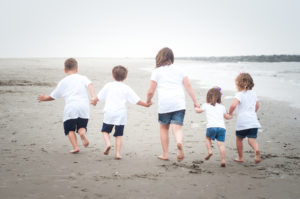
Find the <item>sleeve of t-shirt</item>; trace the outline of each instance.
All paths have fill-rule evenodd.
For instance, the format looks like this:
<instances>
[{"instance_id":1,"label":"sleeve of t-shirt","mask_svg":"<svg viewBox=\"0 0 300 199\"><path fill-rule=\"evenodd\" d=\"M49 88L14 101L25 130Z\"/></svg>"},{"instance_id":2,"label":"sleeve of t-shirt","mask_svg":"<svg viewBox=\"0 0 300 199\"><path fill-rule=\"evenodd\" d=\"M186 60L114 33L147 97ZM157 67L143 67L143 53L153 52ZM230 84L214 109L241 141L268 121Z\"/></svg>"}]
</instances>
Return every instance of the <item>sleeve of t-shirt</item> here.
<instances>
[{"instance_id":1,"label":"sleeve of t-shirt","mask_svg":"<svg viewBox=\"0 0 300 199\"><path fill-rule=\"evenodd\" d=\"M92 83L91 80L90 80L85 76L83 76L83 81L85 86L88 87L89 84Z\"/></svg>"},{"instance_id":2,"label":"sleeve of t-shirt","mask_svg":"<svg viewBox=\"0 0 300 199\"><path fill-rule=\"evenodd\" d=\"M140 100L140 99L136 93L129 87L128 88L127 97L127 101L133 104L137 104Z\"/></svg>"},{"instance_id":3,"label":"sleeve of t-shirt","mask_svg":"<svg viewBox=\"0 0 300 199\"><path fill-rule=\"evenodd\" d=\"M235 96L236 100L237 98L241 103L241 97L242 99L241 95L242 97L242 92L238 92Z\"/></svg>"},{"instance_id":4,"label":"sleeve of t-shirt","mask_svg":"<svg viewBox=\"0 0 300 199\"><path fill-rule=\"evenodd\" d=\"M156 81L154 82L158 82L158 77L157 70L154 69L151 76L151 80Z\"/></svg>"},{"instance_id":5,"label":"sleeve of t-shirt","mask_svg":"<svg viewBox=\"0 0 300 199\"><path fill-rule=\"evenodd\" d=\"M97 96L100 101L104 101L106 99L108 87L108 84L106 84L99 92Z\"/></svg>"},{"instance_id":6,"label":"sleeve of t-shirt","mask_svg":"<svg viewBox=\"0 0 300 199\"><path fill-rule=\"evenodd\" d=\"M64 89L62 82L59 82L56 88L51 92L50 97L52 97L54 99L62 98L63 96L64 91L62 90L64 90L63 87Z\"/></svg>"}]
</instances>

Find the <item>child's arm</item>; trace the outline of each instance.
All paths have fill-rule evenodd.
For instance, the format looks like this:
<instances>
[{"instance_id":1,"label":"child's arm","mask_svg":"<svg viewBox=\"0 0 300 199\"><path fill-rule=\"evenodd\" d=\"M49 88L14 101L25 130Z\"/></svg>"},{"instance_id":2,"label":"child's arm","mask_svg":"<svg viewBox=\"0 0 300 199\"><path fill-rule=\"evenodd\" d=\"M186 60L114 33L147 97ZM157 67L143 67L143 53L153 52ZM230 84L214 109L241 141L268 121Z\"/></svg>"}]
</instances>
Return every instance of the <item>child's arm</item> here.
<instances>
[{"instance_id":1,"label":"child's arm","mask_svg":"<svg viewBox=\"0 0 300 199\"><path fill-rule=\"evenodd\" d=\"M200 108L196 107L195 108L196 113L202 113L204 110Z\"/></svg>"},{"instance_id":2,"label":"child's arm","mask_svg":"<svg viewBox=\"0 0 300 199\"><path fill-rule=\"evenodd\" d=\"M189 77L184 77L183 82L183 84L188 93L192 99L193 103L194 103L194 107L200 108L198 107L200 107L196 99L194 90L193 89L188 78Z\"/></svg>"},{"instance_id":3,"label":"child's arm","mask_svg":"<svg viewBox=\"0 0 300 199\"><path fill-rule=\"evenodd\" d=\"M260 106L259 102L257 100L255 108L255 112L257 112Z\"/></svg>"},{"instance_id":4,"label":"child's arm","mask_svg":"<svg viewBox=\"0 0 300 199\"><path fill-rule=\"evenodd\" d=\"M230 107L229 111L229 115L231 115L231 117L234 111L238 105L239 104L239 100L238 99L234 99L234 100Z\"/></svg>"},{"instance_id":5,"label":"child's arm","mask_svg":"<svg viewBox=\"0 0 300 199\"><path fill-rule=\"evenodd\" d=\"M137 106L138 105L146 107L150 107L152 105L151 101L150 103L146 103L140 100L140 101L137 102Z\"/></svg>"},{"instance_id":6,"label":"child's arm","mask_svg":"<svg viewBox=\"0 0 300 199\"><path fill-rule=\"evenodd\" d=\"M38 95L38 100L39 102L44 101L51 101L55 99L50 96L44 95L46 94L40 94L42 95Z\"/></svg>"},{"instance_id":7,"label":"child's arm","mask_svg":"<svg viewBox=\"0 0 300 199\"><path fill-rule=\"evenodd\" d=\"M95 91L94 87L92 83L91 82L88 86L88 89L90 93L91 98L90 103L95 106L96 106L96 105L99 100L96 95L95 92Z\"/></svg>"},{"instance_id":8,"label":"child's arm","mask_svg":"<svg viewBox=\"0 0 300 199\"><path fill-rule=\"evenodd\" d=\"M152 98L154 95L156 89L157 83L155 81L151 80L150 83L150 84L147 95L147 99L146 103L148 104L152 104L151 99L152 101Z\"/></svg>"}]
</instances>

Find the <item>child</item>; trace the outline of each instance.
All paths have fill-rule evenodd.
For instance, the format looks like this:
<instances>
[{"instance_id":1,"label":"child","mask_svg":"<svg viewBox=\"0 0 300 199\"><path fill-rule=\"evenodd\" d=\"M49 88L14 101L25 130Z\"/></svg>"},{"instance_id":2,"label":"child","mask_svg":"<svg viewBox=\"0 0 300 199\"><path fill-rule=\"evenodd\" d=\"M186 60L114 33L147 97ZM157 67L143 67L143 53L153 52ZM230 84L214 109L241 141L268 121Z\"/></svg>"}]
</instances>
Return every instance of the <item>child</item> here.
<instances>
[{"instance_id":1,"label":"child","mask_svg":"<svg viewBox=\"0 0 300 199\"><path fill-rule=\"evenodd\" d=\"M206 99L206 103L201 106L201 108L195 108L195 109L197 113L202 113L204 110L206 113L207 122L206 139L206 146L208 151L208 155L205 158L205 160L209 160L212 155L212 144L211 139L213 140L217 139L218 147L220 152L221 158L221 167L225 167L226 166L225 155L225 142L224 144L226 131L225 127L224 118L227 119L231 119L231 116L226 113L226 111L225 106L221 104L221 95L220 88L216 87L212 88L208 91Z\"/></svg>"},{"instance_id":2,"label":"child","mask_svg":"<svg viewBox=\"0 0 300 199\"><path fill-rule=\"evenodd\" d=\"M142 105L140 106L148 107L151 105L141 101L139 97L136 94L130 87L123 83L127 76L128 71L125 67L121 66L115 66L112 71L112 74L115 81L106 84L99 93L97 97L93 100L91 100L91 104L96 105L98 100L105 101L104 113L104 117L102 129L103 136L106 144L106 148L104 152L105 155L108 155L111 148L110 136L109 135L115 126L115 132L113 136L116 138L116 150L115 159L121 159L120 150L121 150L123 131L124 131L124 127L127 121L127 116L126 103L127 101L133 104Z\"/></svg>"},{"instance_id":3,"label":"child","mask_svg":"<svg viewBox=\"0 0 300 199\"><path fill-rule=\"evenodd\" d=\"M68 75L60 81L54 91L48 97L44 94L38 96L38 101L51 101L55 99L61 98L65 98L65 104L63 122L65 134L69 139L74 149L69 152L73 154L80 152L75 133L76 130L79 134L83 144L86 148L89 144L89 142L85 136L89 115L89 102L87 90L87 87L91 95L92 99L96 97L93 85L91 81L86 77L78 74L78 65L77 61L73 58L69 58L64 62L65 67L64 72Z\"/></svg>"},{"instance_id":4,"label":"child","mask_svg":"<svg viewBox=\"0 0 300 199\"><path fill-rule=\"evenodd\" d=\"M236 80L235 80L238 92L236 95L234 100L230 108L229 114L232 115L237 106L238 108L236 130L236 144L239 158L234 160L238 162L243 162L243 139L248 136L248 142L255 152L255 157L254 161L256 164L261 161L260 152L256 141L258 128L262 128L258 121L256 113L259 108L259 103L256 94L252 90L254 85L252 77L247 73L242 73L237 76Z\"/></svg>"},{"instance_id":5,"label":"child","mask_svg":"<svg viewBox=\"0 0 300 199\"><path fill-rule=\"evenodd\" d=\"M183 129L186 105L185 89L193 101L195 107L199 107L193 88L188 77L183 70L185 69L179 67L174 64L174 56L173 52L169 47L165 47L158 52L156 56L156 66L152 73L151 77L150 84L147 95L147 103L151 103L151 101L157 89L158 107L158 120L160 128L160 137L163 153L158 158L162 160L169 160L168 156L169 150L169 130L171 129L173 133L176 143L177 147L177 162L183 161L184 157L183 142Z\"/></svg>"}]
</instances>

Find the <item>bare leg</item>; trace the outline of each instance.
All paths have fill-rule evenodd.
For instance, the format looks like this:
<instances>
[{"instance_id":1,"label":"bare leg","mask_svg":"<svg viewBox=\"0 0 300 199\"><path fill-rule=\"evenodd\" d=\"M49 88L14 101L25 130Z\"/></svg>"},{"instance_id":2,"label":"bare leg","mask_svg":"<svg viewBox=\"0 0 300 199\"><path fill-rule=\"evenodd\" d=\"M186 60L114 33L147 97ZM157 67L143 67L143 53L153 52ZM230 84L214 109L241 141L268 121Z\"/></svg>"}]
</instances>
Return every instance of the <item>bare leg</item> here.
<instances>
[{"instance_id":1,"label":"bare leg","mask_svg":"<svg viewBox=\"0 0 300 199\"><path fill-rule=\"evenodd\" d=\"M157 157L160 159L164 160L168 160L168 155L169 139L169 129L170 125L166 125L160 124L160 136L162 148L163 150L163 154Z\"/></svg>"},{"instance_id":2,"label":"bare leg","mask_svg":"<svg viewBox=\"0 0 300 199\"><path fill-rule=\"evenodd\" d=\"M79 147L78 145L76 136L74 131L69 131L68 137L73 147L73 150L70 151L70 153L78 153L79 151Z\"/></svg>"},{"instance_id":3,"label":"bare leg","mask_svg":"<svg viewBox=\"0 0 300 199\"><path fill-rule=\"evenodd\" d=\"M106 144L106 148L104 152L104 155L108 155L111 148L110 136L109 135L107 132L102 132L102 134Z\"/></svg>"},{"instance_id":4,"label":"bare leg","mask_svg":"<svg viewBox=\"0 0 300 199\"><path fill-rule=\"evenodd\" d=\"M240 138L236 136L236 144L238 152L238 156L240 156L236 159L234 160L237 162L243 162L243 138Z\"/></svg>"},{"instance_id":5,"label":"bare leg","mask_svg":"<svg viewBox=\"0 0 300 199\"><path fill-rule=\"evenodd\" d=\"M260 152L258 146L257 142L255 138L248 138L248 142L251 147L252 147L255 152L255 157L254 161L256 164L260 162L261 160Z\"/></svg>"},{"instance_id":6,"label":"bare leg","mask_svg":"<svg viewBox=\"0 0 300 199\"><path fill-rule=\"evenodd\" d=\"M177 145L178 152L177 153L177 161L182 161L184 158L183 145L182 147L183 137L182 126L180 125L172 124L172 131L176 141Z\"/></svg>"},{"instance_id":7,"label":"bare leg","mask_svg":"<svg viewBox=\"0 0 300 199\"><path fill-rule=\"evenodd\" d=\"M89 145L89 141L87 139L85 135L86 131L86 129L84 128L80 128L78 131L79 134L81 139L84 146L85 147L87 147Z\"/></svg>"},{"instance_id":8,"label":"bare leg","mask_svg":"<svg viewBox=\"0 0 300 199\"><path fill-rule=\"evenodd\" d=\"M208 152L208 154L205 158L205 160L209 160L212 155L212 145L211 138L207 137L206 138L206 145Z\"/></svg>"},{"instance_id":9,"label":"bare leg","mask_svg":"<svg viewBox=\"0 0 300 199\"><path fill-rule=\"evenodd\" d=\"M120 156L120 152L122 144L122 136L117 136L116 139L116 153L115 158L119 160L119 159L123 158Z\"/></svg>"},{"instance_id":10,"label":"bare leg","mask_svg":"<svg viewBox=\"0 0 300 199\"><path fill-rule=\"evenodd\" d=\"M218 143L217 141L218 145L221 157L221 167L225 167L226 166L225 155L225 143L223 142L218 141Z\"/></svg>"}]
</instances>

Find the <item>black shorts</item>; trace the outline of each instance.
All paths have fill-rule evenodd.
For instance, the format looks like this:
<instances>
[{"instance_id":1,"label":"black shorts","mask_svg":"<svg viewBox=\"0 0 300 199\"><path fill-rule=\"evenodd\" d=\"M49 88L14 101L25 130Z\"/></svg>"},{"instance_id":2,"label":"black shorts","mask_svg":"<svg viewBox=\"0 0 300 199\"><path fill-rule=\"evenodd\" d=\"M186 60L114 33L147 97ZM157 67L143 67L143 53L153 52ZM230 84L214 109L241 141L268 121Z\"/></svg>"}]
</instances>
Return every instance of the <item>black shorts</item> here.
<instances>
[{"instance_id":1,"label":"black shorts","mask_svg":"<svg viewBox=\"0 0 300 199\"><path fill-rule=\"evenodd\" d=\"M240 138L246 138L244 137L253 138L257 138L257 136L258 128L250 128L252 129L248 129L236 131L236 136Z\"/></svg>"},{"instance_id":2,"label":"black shorts","mask_svg":"<svg viewBox=\"0 0 300 199\"><path fill-rule=\"evenodd\" d=\"M111 133L113 128L114 126L115 128L115 132L113 136L115 137L119 136L123 136L124 129L124 125L116 125L103 123L103 124L101 132L104 133L102 132Z\"/></svg>"},{"instance_id":3,"label":"black shorts","mask_svg":"<svg viewBox=\"0 0 300 199\"><path fill-rule=\"evenodd\" d=\"M78 118L75 119L71 119L67 120L63 123L64 127L65 135L67 136L69 133L69 131L76 131L78 134L78 130L81 128L85 128L87 132L87 129L88 119Z\"/></svg>"}]
</instances>

